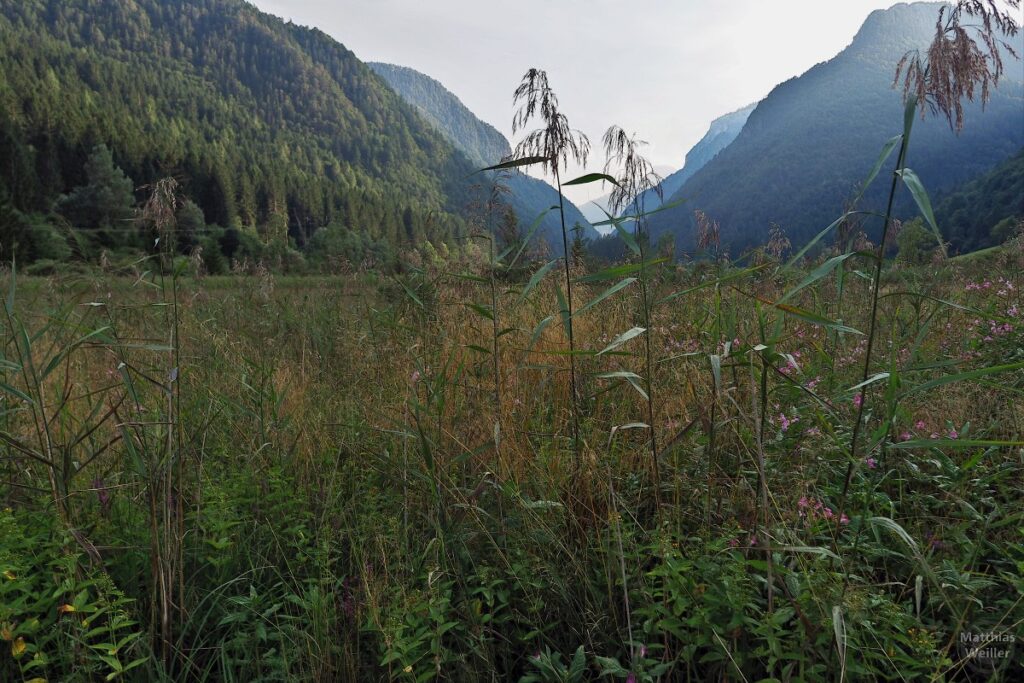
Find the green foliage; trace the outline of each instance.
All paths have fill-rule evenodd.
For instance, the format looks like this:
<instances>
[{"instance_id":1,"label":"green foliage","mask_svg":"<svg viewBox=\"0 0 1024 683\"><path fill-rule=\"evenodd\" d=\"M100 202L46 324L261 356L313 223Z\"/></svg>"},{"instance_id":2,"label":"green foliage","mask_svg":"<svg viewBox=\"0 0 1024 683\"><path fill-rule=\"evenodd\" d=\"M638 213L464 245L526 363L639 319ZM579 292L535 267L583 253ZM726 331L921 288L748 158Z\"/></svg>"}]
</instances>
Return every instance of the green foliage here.
<instances>
[{"instance_id":1,"label":"green foliage","mask_svg":"<svg viewBox=\"0 0 1024 683\"><path fill-rule=\"evenodd\" d=\"M51 218L38 214L24 213L16 208L0 189L0 254L6 260L12 260L22 263L31 263L35 261L53 262L67 260L71 255L72 251L66 240Z\"/></svg>"},{"instance_id":2,"label":"green foliage","mask_svg":"<svg viewBox=\"0 0 1024 683\"><path fill-rule=\"evenodd\" d=\"M324 263L324 267L327 272L338 272L346 267L373 268L387 269L395 262L394 249L384 240L375 240L361 233L352 230L338 223L332 223L318 231L311 240L309 252L313 259Z\"/></svg>"},{"instance_id":3,"label":"green foliage","mask_svg":"<svg viewBox=\"0 0 1024 683\"><path fill-rule=\"evenodd\" d=\"M937 248L934 237L921 218L916 218L902 225L897 237L898 253L898 259L912 265L921 265L930 261Z\"/></svg>"},{"instance_id":4,"label":"green foliage","mask_svg":"<svg viewBox=\"0 0 1024 683\"><path fill-rule=\"evenodd\" d=\"M289 237L303 247L320 227L338 220L368 239L393 245L454 239L465 229L459 214L467 202L472 165L348 51L322 33L286 23L233 0L148 0L99 6L89 0L4 3L0 11L0 156L9 161L0 168L0 188L6 188L18 211L46 213L57 200L77 228L104 229L102 245L114 245L121 233L133 184L147 186L173 174L210 224L262 232L265 243ZM113 168L115 161L131 182Z\"/></svg>"},{"instance_id":5,"label":"green foliage","mask_svg":"<svg viewBox=\"0 0 1024 683\"><path fill-rule=\"evenodd\" d=\"M966 252L1000 244L1014 236L1018 223L1024 219L1024 147L1014 156L947 195L936 207L936 216L943 233L957 251Z\"/></svg>"},{"instance_id":6,"label":"green foliage","mask_svg":"<svg viewBox=\"0 0 1024 683\"><path fill-rule=\"evenodd\" d=\"M110 150L103 144L93 150L85 162L85 184L75 187L69 194L60 196L56 201L55 211L69 222L82 255L93 257L103 248L116 249L138 246L140 235L135 223L135 203L133 183L114 162Z\"/></svg>"},{"instance_id":7,"label":"green foliage","mask_svg":"<svg viewBox=\"0 0 1024 683\"><path fill-rule=\"evenodd\" d=\"M68 219L75 228L97 230L105 233L126 231L131 229L130 221L134 212L134 184L114 162L111 152L105 145L100 145L91 152L85 163L84 169L86 182L58 200L56 209ZM109 244L117 238L107 237L105 241Z\"/></svg>"},{"instance_id":8,"label":"green foliage","mask_svg":"<svg viewBox=\"0 0 1024 683\"><path fill-rule=\"evenodd\" d=\"M53 526L52 515L17 514L8 508L0 512L0 615L0 679L9 680L36 678L67 681L115 680L148 662L134 601L126 598L107 576L90 565L81 552L75 552L72 538Z\"/></svg>"}]
</instances>

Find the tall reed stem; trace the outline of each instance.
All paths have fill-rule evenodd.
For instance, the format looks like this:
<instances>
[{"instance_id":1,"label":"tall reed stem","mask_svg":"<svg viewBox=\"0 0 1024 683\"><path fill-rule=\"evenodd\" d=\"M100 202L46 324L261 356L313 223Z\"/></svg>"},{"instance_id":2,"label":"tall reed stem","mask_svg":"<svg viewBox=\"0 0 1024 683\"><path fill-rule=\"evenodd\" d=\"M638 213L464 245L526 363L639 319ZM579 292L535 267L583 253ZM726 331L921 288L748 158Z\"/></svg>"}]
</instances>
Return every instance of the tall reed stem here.
<instances>
[{"instance_id":1,"label":"tall reed stem","mask_svg":"<svg viewBox=\"0 0 1024 683\"><path fill-rule=\"evenodd\" d=\"M578 469L581 464L579 442L579 399L575 355L575 348L573 318L573 299L569 243L565 219L564 200L558 167L553 167L559 198L559 210L564 253L563 257L564 273L566 289L566 329L568 337L570 366L571 416L571 432L575 462L574 466Z\"/></svg>"},{"instance_id":2,"label":"tall reed stem","mask_svg":"<svg viewBox=\"0 0 1024 683\"><path fill-rule=\"evenodd\" d=\"M875 271L872 282L872 300L866 350L861 381L866 382L869 378L877 328L878 309L880 297L880 284L884 263L885 248L887 243L892 222L892 213L894 202L900 179L900 174L904 167L916 105L916 98L911 97L908 101L904 129L895 169L892 178L881 239L877 249ZM856 417L851 437L850 458L838 507L840 516L844 512L849 488L858 457L858 442L863 424L866 403L863 387L859 394L861 398L857 406Z\"/></svg>"}]
</instances>

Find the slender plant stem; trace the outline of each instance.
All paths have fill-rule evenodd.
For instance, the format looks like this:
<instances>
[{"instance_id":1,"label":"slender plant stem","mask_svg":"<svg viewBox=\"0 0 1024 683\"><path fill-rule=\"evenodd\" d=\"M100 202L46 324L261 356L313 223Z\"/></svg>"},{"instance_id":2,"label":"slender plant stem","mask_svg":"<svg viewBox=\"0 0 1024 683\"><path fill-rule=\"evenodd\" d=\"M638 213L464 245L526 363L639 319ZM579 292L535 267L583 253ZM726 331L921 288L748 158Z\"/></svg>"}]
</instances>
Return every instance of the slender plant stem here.
<instances>
[{"instance_id":1,"label":"slender plant stem","mask_svg":"<svg viewBox=\"0 0 1024 683\"><path fill-rule=\"evenodd\" d=\"M559 198L559 209L564 252L563 259L566 290L567 321L566 325L569 345L570 373L570 388L572 397L571 414L571 431L576 468L580 467L579 434L579 399L575 355L575 347L573 327L573 301L570 260L571 256L568 243L568 238L565 220L564 200L560 178L560 174L556 165L554 172Z\"/></svg>"},{"instance_id":2,"label":"slender plant stem","mask_svg":"<svg viewBox=\"0 0 1024 683\"><path fill-rule=\"evenodd\" d=\"M644 379L647 398L647 417L651 455L651 472L656 504L660 510L660 470L658 462L658 451L655 425L654 400L652 373L651 325L650 320L650 304L646 271L646 255L644 246L645 238L643 229L644 225L644 218L639 218L637 225L637 234L640 262L639 276L643 314L645 350L645 362ZM640 213L643 214L643 204L641 199Z\"/></svg>"},{"instance_id":3,"label":"slender plant stem","mask_svg":"<svg viewBox=\"0 0 1024 683\"><path fill-rule=\"evenodd\" d=\"M872 301L866 351L862 375L862 382L866 382L869 377L877 327L880 283L884 262L884 253L890 230L892 211L901 171L904 166L909 139L909 130L903 136L895 170L893 174L884 221L882 236L877 249L875 271L872 283ZM857 459L858 442L863 423L863 418L866 402L863 397L865 392L861 389L861 399L857 408L856 418L851 436L850 457L838 508L840 517L844 511L848 492Z\"/></svg>"}]
</instances>

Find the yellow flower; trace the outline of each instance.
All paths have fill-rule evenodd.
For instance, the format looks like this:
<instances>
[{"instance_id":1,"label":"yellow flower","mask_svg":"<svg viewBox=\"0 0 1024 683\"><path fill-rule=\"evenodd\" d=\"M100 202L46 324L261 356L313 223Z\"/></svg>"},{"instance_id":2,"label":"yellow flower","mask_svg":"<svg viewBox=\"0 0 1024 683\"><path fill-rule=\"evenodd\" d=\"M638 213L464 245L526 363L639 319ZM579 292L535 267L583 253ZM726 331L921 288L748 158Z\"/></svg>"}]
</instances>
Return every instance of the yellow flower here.
<instances>
[{"instance_id":1,"label":"yellow flower","mask_svg":"<svg viewBox=\"0 0 1024 683\"><path fill-rule=\"evenodd\" d=\"M62 614L68 613L72 613L77 611L73 605L69 604L63 604L58 608L58 612Z\"/></svg>"},{"instance_id":2,"label":"yellow flower","mask_svg":"<svg viewBox=\"0 0 1024 683\"><path fill-rule=\"evenodd\" d=\"M12 655L16 658L20 657L26 650L26 646L24 638L20 637L12 643L11 649Z\"/></svg>"},{"instance_id":3,"label":"yellow flower","mask_svg":"<svg viewBox=\"0 0 1024 683\"><path fill-rule=\"evenodd\" d=\"M17 578L15 574L9 570L5 570L2 575L9 580L13 582Z\"/></svg>"},{"instance_id":4,"label":"yellow flower","mask_svg":"<svg viewBox=\"0 0 1024 683\"><path fill-rule=\"evenodd\" d=\"M12 629L9 625L5 624L0 628L0 640L6 641L10 641L13 637L13 633Z\"/></svg>"},{"instance_id":5,"label":"yellow flower","mask_svg":"<svg viewBox=\"0 0 1024 683\"><path fill-rule=\"evenodd\" d=\"M413 670L411 665L408 665L402 670L406 673L411 673L412 671Z\"/></svg>"}]
</instances>

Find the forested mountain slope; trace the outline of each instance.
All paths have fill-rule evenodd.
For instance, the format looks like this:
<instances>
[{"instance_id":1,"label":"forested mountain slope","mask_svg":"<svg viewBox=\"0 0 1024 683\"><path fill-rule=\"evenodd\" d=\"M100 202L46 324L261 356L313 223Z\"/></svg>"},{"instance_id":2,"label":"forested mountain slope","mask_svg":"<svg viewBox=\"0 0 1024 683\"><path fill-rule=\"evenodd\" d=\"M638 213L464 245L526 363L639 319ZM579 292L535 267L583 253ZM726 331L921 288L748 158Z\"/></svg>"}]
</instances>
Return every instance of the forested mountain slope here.
<instances>
[{"instance_id":1,"label":"forested mountain slope","mask_svg":"<svg viewBox=\"0 0 1024 683\"><path fill-rule=\"evenodd\" d=\"M342 45L321 32L286 23L238 0L1 0L0 5L0 173L0 196L18 211L44 213L73 188L87 182L86 160L103 143L137 188L172 175L201 210L206 223L257 233L265 242L284 241L286 233L301 246L324 224L392 245L448 239L464 231L463 209L470 201L471 163Z\"/></svg>"},{"instance_id":2,"label":"forested mountain slope","mask_svg":"<svg viewBox=\"0 0 1024 683\"><path fill-rule=\"evenodd\" d=\"M736 139L756 105L752 104L741 109L722 116L712 121L707 132L702 139L687 152L683 166L678 170L665 177L661 183L662 197L660 200L656 191L649 191L643 195L643 211L650 211L662 205L663 201L673 196L689 178L695 174ZM636 210L635 205L627 208L627 214Z\"/></svg>"},{"instance_id":3,"label":"forested mountain slope","mask_svg":"<svg viewBox=\"0 0 1024 683\"><path fill-rule=\"evenodd\" d=\"M936 3L901 4L871 13L851 44L836 57L779 86L757 105L736 140L683 185L673 198L687 198L686 204L651 217L652 236L671 231L679 248L694 248L694 209L702 210L720 223L722 244L735 256L744 249L765 242L772 222L781 226L796 246L805 242L843 212L844 202L855 195L859 183L867 176L885 142L902 130L902 93L892 88L895 64L907 50L925 46L930 41L940 5ZM983 113L978 103L967 108L965 129L957 136L942 117L929 116L915 123L907 162L934 197L995 166L1024 146L1024 72L1019 61L1009 58L1005 76ZM889 183L876 182L863 198L861 209L879 210ZM909 192L903 191L896 206L897 217L908 218L917 213ZM876 238L879 220L866 226ZM1021 47L1022 33L1014 41Z\"/></svg>"},{"instance_id":4,"label":"forested mountain slope","mask_svg":"<svg viewBox=\"0 0 1024 683\"><path fill-rule=\"evenodd\" d=\"M936 208L936 217L946 236L960 251L969 251L996 245L1013 236L1018 223L1024 220L1024 147L1014 156L944 196Z\"/></svg>"}]
</instances>

